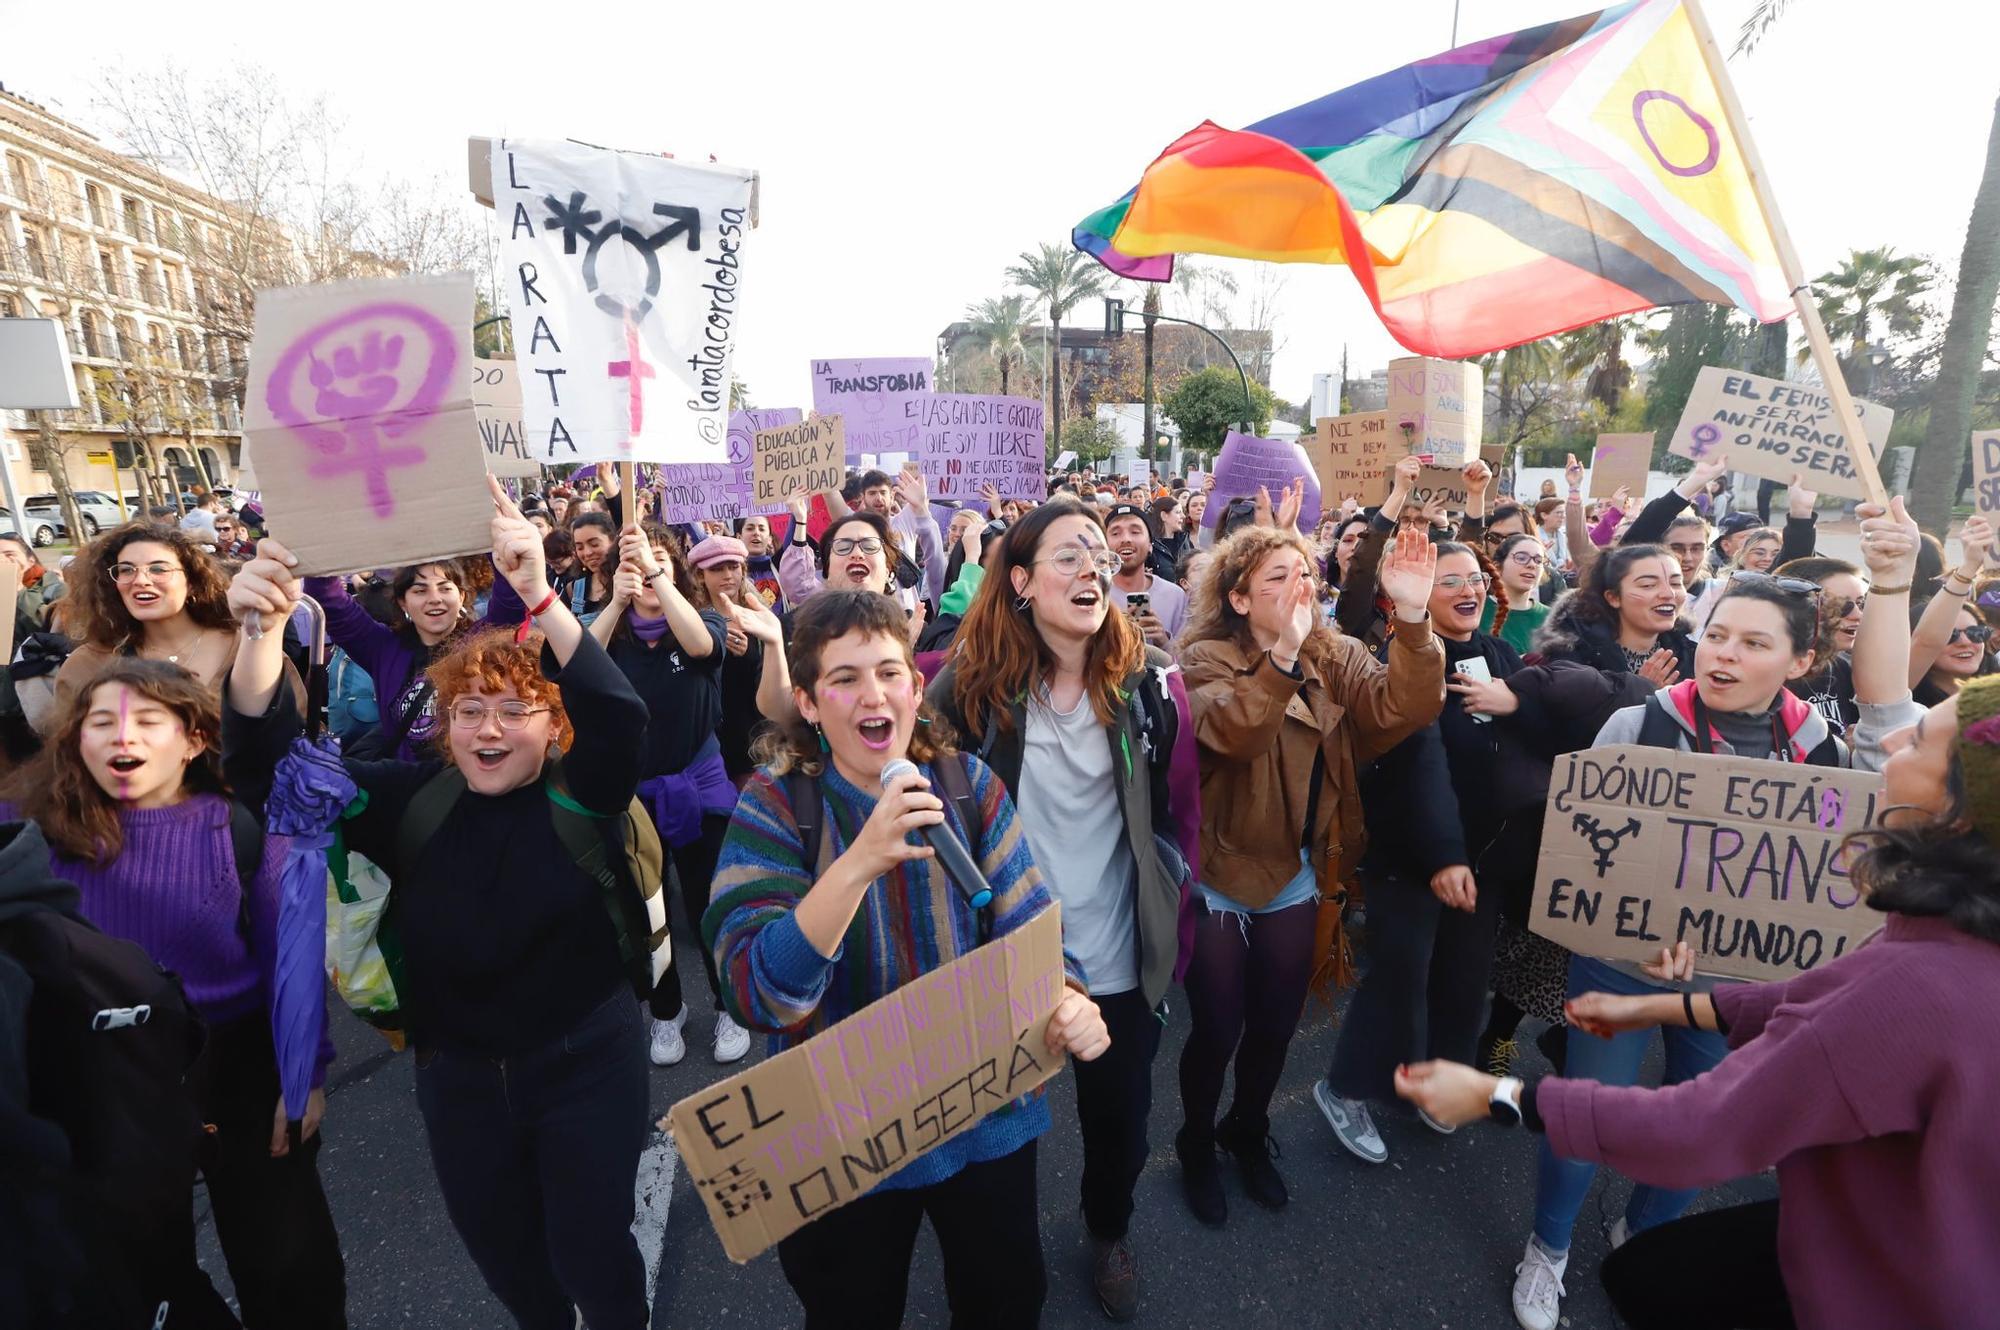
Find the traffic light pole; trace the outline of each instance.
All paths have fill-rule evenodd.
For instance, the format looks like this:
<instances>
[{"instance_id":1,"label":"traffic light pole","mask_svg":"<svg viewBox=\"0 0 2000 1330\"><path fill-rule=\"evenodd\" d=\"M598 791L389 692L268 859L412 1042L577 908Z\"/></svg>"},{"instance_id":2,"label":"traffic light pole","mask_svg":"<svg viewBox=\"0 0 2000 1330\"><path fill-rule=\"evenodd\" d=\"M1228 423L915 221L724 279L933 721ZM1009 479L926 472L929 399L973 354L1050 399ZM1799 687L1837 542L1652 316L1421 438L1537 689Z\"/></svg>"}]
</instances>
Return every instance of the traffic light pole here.
<instances>
[{"instance_id":1,"label":"traffic light pole","mask_svg":"<svg viewBox=\"0 0 2000 1330\"><path fill-rule=\"evenodd\" d=\"M1255 433L1254 422L1250 418L1255 412L1247 378L1239 359L1226 340L1213 329L1193 320L1159 313L1147 314L1141 313L1141 317L1177 323L1199 329L1217 342L1223 349L1238 372L1244 395L1245 419L1241 422L1242 432L1247 435ZM1105 308L1105 329L1108 334L1122 335L1124 331L1124 320L1127 310L1122 299L1107 296L1104 300Z\"/></svg>"}]
</instances>

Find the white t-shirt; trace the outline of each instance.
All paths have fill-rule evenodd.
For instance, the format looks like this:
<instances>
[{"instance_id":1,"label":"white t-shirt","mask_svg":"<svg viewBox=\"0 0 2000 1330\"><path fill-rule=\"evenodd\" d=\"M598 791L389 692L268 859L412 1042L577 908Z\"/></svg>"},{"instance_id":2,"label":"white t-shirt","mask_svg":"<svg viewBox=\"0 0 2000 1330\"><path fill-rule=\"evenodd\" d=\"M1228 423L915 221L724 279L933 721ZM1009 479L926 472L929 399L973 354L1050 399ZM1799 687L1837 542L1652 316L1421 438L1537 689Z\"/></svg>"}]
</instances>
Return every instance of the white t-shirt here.
<instances>
[{"instance_id":1,"label":"white t-shirt","mask_svg":"<svg viewBox=\"0 0 2000 1330\"><path fill-rule=\"evenodd\" d=\"M1026 709L1022 772L1016 801L1034 859L1062 907L1065 944L1081 963L1093 995L1130 991L1139 985L1135 911L1136 867L1126 839L1124 820L1116 790L1111 739L1084 694L1070 713L1057 713L1040 698L1029 698Z\"/></svg>"},{"instance_id":2,"label":"white t-shirt","mask_svg":"<svg viewBox=\"0 0 2000 1330\"><path fill-rule=\"evenodd\" d=\"M1160 620L1170 640L1178 638L1186 616L1187 600L1186 595L1177 584L1149 573L1150 586L1142 594L1149 595L1151 613ZM1118 608L1124 610L1127 605L1127 593L1114 582L1111 585L1111 596Z\"/></svg>"}]
</instances>

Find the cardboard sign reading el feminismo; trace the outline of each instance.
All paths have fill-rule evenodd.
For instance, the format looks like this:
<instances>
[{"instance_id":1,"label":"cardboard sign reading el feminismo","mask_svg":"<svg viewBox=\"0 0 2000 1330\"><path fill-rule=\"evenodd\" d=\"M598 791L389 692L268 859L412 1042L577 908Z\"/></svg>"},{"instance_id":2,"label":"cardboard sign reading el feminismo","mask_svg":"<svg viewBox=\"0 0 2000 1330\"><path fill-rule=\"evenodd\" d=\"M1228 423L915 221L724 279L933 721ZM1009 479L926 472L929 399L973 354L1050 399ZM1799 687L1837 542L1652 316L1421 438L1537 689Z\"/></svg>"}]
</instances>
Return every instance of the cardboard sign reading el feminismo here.
<instances>
[{"instance_id":1,"label":"cardboard sign reading el feminismo","mask_svg":"<svg viewBox=\"0 0 2000 1330\"><path fill-rule=\"evenodd\" d=\"M490 547L491 509L471 394L473 281L466 273L269 289L258 293L245 408L247 433L270 529L298 557L300 574L332 574L468 553Z\"/></svg>"},{"instance_id":2,"label":"cardboard sign reading el feminismo","mask_svg":"<svg viewBox=\"0 0 2000 1330\"><path fill-rule=\"evenodd\" d=\"M699 464L725 462L732 356L738 333L744 240L750 228L754 175L747 170L595 148L567 141L494 140L491 173L533 458L545 464L612 460Z\"/></svg>"},{"instance_id":3,"label":"cardboard sign reading el feminismo","mask_svg":"<svg viewBox=\"0 0 2000 1330\"><path fill-rule=\"evenodd\" d=\"M1028 924L898 989L811 1039L676 1103L669 1114L674 1141L731 1260L747 1261L812 1220L866 1192L915 1159L1053 1077L1063 1060L1045 1048L1046 1025L1064 990L1059 909L1052 905Z\"/></svg>"},{"instance_id":4,"label":"cardboard sign reading el feminismo","mask_svg":"<svg viewBox=\"0 0 2000 1330\"><path fill-rule=\"evenodd\" d=\"M1703 973L1752 980L1785 979L1840 957L1880 928L1884 916L1866 907L1848 873L1854 852L1843 838L1874 823L1883 785L1880 775L1838 768L1694 754L1633 745L1612 745L1558 756L1554 765L1531 912L1531 930L1581 955L1628 961L1654 960L1663 949L1687 940Z\"/></svg>"},{"instance_id":5,"label":"cardboard sign reading el feminismo","mask_svg":"<svg viewBox=\"0 0 2000 1330\"><path fill-rule=\"evenodd\" d=\"M1789 483L1792 474L1801 474L1807 490L1844 497L1866 497L1831 399L1818 387L1786 382L1736 370L1709 366L1701 368L1669 447L1670 453L1698 461L1724 457L1733 470ZM1890 435L1894 411L1859 398L1854 402L1873 452L1878 458Z\"/></svg>"}]
</instances>

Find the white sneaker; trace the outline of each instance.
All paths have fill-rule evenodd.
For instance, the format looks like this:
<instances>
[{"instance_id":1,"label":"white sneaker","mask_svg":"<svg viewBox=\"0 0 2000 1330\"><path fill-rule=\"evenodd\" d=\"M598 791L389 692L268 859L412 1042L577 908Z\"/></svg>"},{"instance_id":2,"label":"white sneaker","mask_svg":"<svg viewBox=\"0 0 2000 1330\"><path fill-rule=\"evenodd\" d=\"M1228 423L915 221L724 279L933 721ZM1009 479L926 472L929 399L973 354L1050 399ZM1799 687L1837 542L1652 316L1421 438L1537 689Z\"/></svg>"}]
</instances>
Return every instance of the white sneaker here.
<instances>
[{"instance_id":1,"label":"white sneaker","mask_svg":"<svg viewBox=\"0 0 2000 1330\"><path fill-rule=\"evenodd\" d=\"M1560 1257L1550 1257L1532 1236L1526 1246L1523 1260L1516 1268L1517 1277L1512 1290L1512 1304L1517 1323L1525 1330L1556 1330L1560 1320L1560 1299L1567 1293L1561 1280L1567 1266L1567 1253Z\"/></svg>"},{"instance_id":2,"label":"white sneaker","mask_svg":"<svg viewBox=\"0 0 2000 1330\"><path fill-rule=\"evenodd\" d=\"M1624 1216L1620 1216L1611 1227L1608 1232L1609 1245L1613 1251L1623 1246L1631 1235L1628 1222Z\"/></svg>"},{"instance_id":3,"label":"white sneaker","mask_svg":"<svg viewBox=\"0 0 2000 1330\"><path fill-rule=\"evenodd\" d=\"M1343 1147L1366 1163L1379 1164L1386 1162L1388 1157L1387 1149L1374 1124L1364 1101L1345 1099L1335 1094L1323 1078L1313 1085L1313 1098Z\"/></svg>"},{"instance_id":4,"label":"white sneaker","mask_svg":"<svg viewBox=\"0 0 2000 1330\"><path fill-rule=\"evenodd\" d=\"M682 1030L687 1018L686 1007L672 1020L653 1019L649 1054L652 1065L665 1067L677 1064L684 1058L686 1051Z\"/></svg>"},{"instance_id":5,"label":"white sneaker","mask_svg":"<svg viewBox=\"0 0 2000 1330\"><path fill-rule=\"evenodd\" d=\"M1450 1136L1456 1132L1457 1127L1444 1124L1431 1116L1425 1111L1419 1108L1418 1115L1424 1125L1440 1135Z\"/></svg>"},{"instance_id":6,"label":"white sneaker","mask_svg":"<svg viewBox=\"0 0 2000 1330\"><path fill-rule=\"evenodd\" d=\"M726 1011L718 1011L714 1033L713 1052L714 1061L719 1064L728 1064L742 1059L748 1054L751 1042L749 1032L735 1022Z\"/></svg>"}]
</instances>

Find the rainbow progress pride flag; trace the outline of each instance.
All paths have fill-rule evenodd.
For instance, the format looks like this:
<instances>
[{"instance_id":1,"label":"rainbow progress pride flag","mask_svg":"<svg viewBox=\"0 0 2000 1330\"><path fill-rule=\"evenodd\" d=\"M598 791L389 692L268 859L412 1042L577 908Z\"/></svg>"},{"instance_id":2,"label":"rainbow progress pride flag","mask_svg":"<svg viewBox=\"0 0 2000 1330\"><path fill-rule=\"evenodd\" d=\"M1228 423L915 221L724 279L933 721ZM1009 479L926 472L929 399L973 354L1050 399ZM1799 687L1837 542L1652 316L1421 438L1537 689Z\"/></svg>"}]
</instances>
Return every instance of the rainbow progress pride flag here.
<instances>
[{"instance_id":1,"label":"rainbow progress pride flag","mask_svg":"<svg viewBox=\"0 0 2000 1330\"><path fill-rule=\"evenodd\" d=\"M1233 132L1206 121L1167 147L1130 193L1077 225L1072 242L1120 276L1167 281L1177 253L1200 253L1281 262L1346 263L1396 340L1419 354L1466 358L1633 311L1694 302L1733 305L1768 323L1792 310L1777 249L1682 0L1633 0L1596 13L1474 43L1403 67Z\"/></svg>"}]
</instances>

